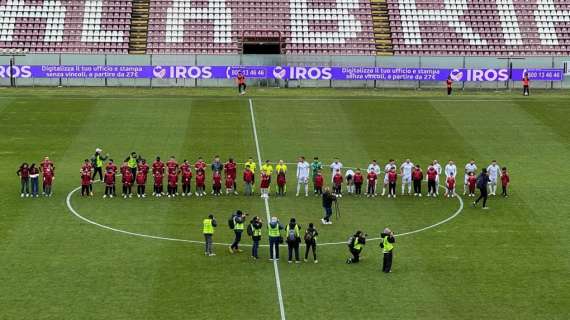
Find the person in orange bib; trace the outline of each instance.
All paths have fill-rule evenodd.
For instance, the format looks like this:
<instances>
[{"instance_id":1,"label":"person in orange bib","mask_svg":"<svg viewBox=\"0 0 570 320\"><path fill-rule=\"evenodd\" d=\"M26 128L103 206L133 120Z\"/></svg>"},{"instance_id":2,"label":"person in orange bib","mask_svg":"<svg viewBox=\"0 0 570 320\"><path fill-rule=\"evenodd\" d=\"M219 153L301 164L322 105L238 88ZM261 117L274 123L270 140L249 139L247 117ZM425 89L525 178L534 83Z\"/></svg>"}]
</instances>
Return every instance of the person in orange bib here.
<instances>
[{"instance_id":1,"label":"person in orange bib","mask_svg":"<svg viewBox=\"0 0 570 320\"><path fill-rule=\"evenodd\" d=\"M529 91L529 80L528 73L525 73L523 77L523 95L525 96L529 96L530 92Z\"/></svg>"},{"instance_id":2,"label":"person in orange bib","mask_svg":"<svg viewBox=\"0 0 570 320\"><path fill-rule=\"evenodd\" d=\"M236 79L238 84L238 91L240 95L244 95L246 93L246 89L245 78L244 74L240 71L238 74Z\"/></svg>"}]
</instances>

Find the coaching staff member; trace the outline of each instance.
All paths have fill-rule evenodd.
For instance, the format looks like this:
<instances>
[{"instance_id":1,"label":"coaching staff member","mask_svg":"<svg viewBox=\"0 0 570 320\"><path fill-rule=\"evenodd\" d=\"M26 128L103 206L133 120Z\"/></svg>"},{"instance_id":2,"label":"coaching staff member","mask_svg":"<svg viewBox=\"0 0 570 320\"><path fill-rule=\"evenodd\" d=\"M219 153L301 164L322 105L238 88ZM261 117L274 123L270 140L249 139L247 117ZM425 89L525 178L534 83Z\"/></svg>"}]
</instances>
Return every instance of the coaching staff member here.
<instances>
[{"instance_id":1,"label":"coaching staff member","mask_svg":"<svg viewBox=\"0 0 570 320\"><path fill-rule=\"evenodd\" d=\"M488 195L488 191L487 189L489 180L489 176L487 172L486 168L483 168L481 172L477 178L477 187L480 191L480 195L474 203L473 201L473 207L476 207L478 203L482 198L483 200L483 205L482 209L488 209L487 205L486 204Z\"/></svg>"},{"instance_id":2,"label":"coaching staff member","mask_svg":"<svg viewBox=\"0 0 570 320\"><path fill-rule=\"evenodd\" d=\"M380 246L383 250L383 262L382 271L385 273L390 273L392 264L393 256L393 251L395 240L394 234L389 228L385 228L381 235L381 241Z\"/></svg>"},{"instance_id":3,"label":"coaching staff member","mask_svg":"<svg viewBox=\"0 0 570 320\"><path fill-rule=\"evenodd\" d=\"M102 170L104 162L109 157L108 153L107 155L103 155L102 153L102 149L98 148L97 148L94 155L92 156L91 160L94 169L92 179L93 181L98 172L99 176L99 180L103 181L103 177Z\"/></svg>"},{"instance_id":4,"label":"coaching staff member","mask_svg":"<svg viewBox=\"0 0 570 320\"><path fill-rule=\"evenodd\" d=\"M331 220L332 212L332 205L334 201L337 201L336 197L331 192L329 187L325 187L322 197L322 205L324 209L325 213L325 214L324 218L320 220L324 224L332 224Z\"/></svg>"}]
</instances>

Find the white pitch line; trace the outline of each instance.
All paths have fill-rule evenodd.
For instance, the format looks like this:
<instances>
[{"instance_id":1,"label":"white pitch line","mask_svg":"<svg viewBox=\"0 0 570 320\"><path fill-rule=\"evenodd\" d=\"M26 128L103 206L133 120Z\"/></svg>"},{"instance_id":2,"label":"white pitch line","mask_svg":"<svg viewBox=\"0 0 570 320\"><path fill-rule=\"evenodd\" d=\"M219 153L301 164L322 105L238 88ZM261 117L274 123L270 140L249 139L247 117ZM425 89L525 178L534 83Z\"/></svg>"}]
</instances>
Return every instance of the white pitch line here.
<instances>
[{"instance_id":1,"label":"white pitch line","mask_svg":"<svg viewBox=\"0 0 570 320\"><path fill-rule=\"evenodd\" d=\"M277 289L281 320L285 320L286 319L281 286L280 282L280 278L278 265L276 259L274 259L273 262L275 276L275 280ZM258 161L260 168L262 167L262 161L258 138L254 113L252 100L250 97L249 102L249 106L251 117L253 133L255 142ZM270 223L271 219L270 211L269 206L269 202L268 198L264 198L265 207L266 211L267 223Z\"/></svg>"}]
</instances>

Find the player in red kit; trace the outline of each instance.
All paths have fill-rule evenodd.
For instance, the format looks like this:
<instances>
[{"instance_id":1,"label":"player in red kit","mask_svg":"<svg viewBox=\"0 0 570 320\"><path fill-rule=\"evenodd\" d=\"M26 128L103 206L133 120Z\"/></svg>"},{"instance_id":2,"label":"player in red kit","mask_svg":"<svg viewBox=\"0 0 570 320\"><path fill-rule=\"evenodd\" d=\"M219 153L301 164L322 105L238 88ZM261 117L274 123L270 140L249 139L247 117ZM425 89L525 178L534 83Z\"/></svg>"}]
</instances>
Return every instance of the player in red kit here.
<instances>
[{"instance_id":1,"label":"player in red kit","mask_svg":"<svg viewBox=\"0 0 570 320\"><path fill-rule=\"evenodd\" d=\"M143 171L145 173L145 177L147 173L148 175L149 170L149 168L148 164L147 164L145 159L142 159L138 162L137 167L137 172Z\"/></svg>"},{"instance_id":2,"label":"player in red kit","mask_svg":"<svg viewBox=\"0 0 570 320\"><path fill-rule=\"evenodd\" d=\"M452 94L452 86L453 82L451 78L451 75L449 75L446 81L447 88L447 92L448 96Z\"/></svg>"},{"instance_id":3,"label":"player in red kit","mask_svg":"<svg viewBox=\"0 0 570 320\"><path fill-rule=\"evenodd\" d=\"M152 173L161 172L159 173L164 174L165 171L164 170L165 166L163 162L161 160L159 156L157 156L155 161L153 162L152 167Z\"/></svg>"},{"instance_id":4,"label":"player in red kit","mask_svg":"<svg viewBox=\"0 0 570 320\"><path fill-rule=\"evenodd\" d=\"M284 196L286 191L286 176L284 171L282 170L280 170L277 174L277 184L278 190L277 195L282 196Z\"/></svg>"},{"instance_id":5,"label":"player in red kit","mask_svg":"<svg viewBox=\"0 0 570 320\"><path fill-rule=\"evenodd\" d=\"M320 169L315 176L314 178L314 182L315 194L318 196L322 195L323 191L324 183L324 178Z\"/></svg>"},{"instance_id":6,"label":"player in red kit","mask_svg":"<svg viewBox=\"0 0 570 320\"><path fill-rule=\"evenodd\" d=\"M167 188L168 193L168 197L176 197L177 192L178 178L176 171L171 171L171 169L169 166L168 183L168 190Z\"/></svg>"},{"instance_id":7,"label":"player in red kit","mask_svg":"<svg viewBox=\"0 0 570 320\"><path fill-rule=\"evenodd\" d=\"M454 197L455 193L455 186L456 182L455 178L453 174L452 174L448 176L446 180L446 191L444 195L445 196L450 197Z\"/></svg>"},{"instance_id":8,"label":"player in red kit","mask_svg":"<svg viewBox=\"0 0 570 320\"><path fill-rule=\"evenodd\" d=\"M91 177L91 172L86 169L81 171L81 196L86 196L90 195Z\"/></svg>"},{"instance_id":9,"label":"player in red kit","mask_svg":"<svg viewBox=\"0 0 570 320\"><path fill-rule=\"evenodd\" d=\"M176 160L175 161L175 156L171 156L169 160L167 161L166 166L168 169L168 174L173 173L177 173L178 169L178 164Z\"/></svg>"},{"instance_id":10,"label":"player in red kit","mask_svg":"<svg viewBox=\"0 0 570 320\"><path fill-rule=\"evenodd\" d=\"M503 197L508 197L508 187L510 183L510 177L507 171L507 167L503 167L501 171L502 192L502 194Z\"/></svg>"},{"instance_id":11,"label":"player in red kit","mask_svg":"<svg viewBox=\"0 0 570 320\"><path fill-rule=\"evenodd\" d=\"M253 195L254 174L254 173L249 165L246 165L243 175L243 180L245 184L244 189L244 195L249 196Z\"/></svg>"},{"instance_id":12,"label":"player in red kit","mask_svg":"<svg viewBox=\"0 0 570 320\"><path fill-rule=\"evenodd\" d=\"M246 92L246 87L245 78L244 74L240 71L237 76L236 79L236 81L238 85L238 92L240 95L244 95Z\"/></svg>"},{"instance_id":13,"label":"player in red kit","mask_svg":"<svg viewBox=\"0 0 570 320\"><path fill-rule=\"evenodd\" d=\"M127 161L128 159L128 158L121 164L120 169L120 171L123 176L125 173L125 171L130 171L130 168Z\"/></svg>"},{"instance_id":14,"label":"player in red kit","mask_svg":"<svg viewBox=\"0 0 570 320\"><path fill-rule=\"evenodd\" d=\"M44 169L43 174L43 191L45 196L51 197L52 195L52 186L54 178L54 174L50 167Z\"/></svg>"},{"instance_id":15,"label":"player in red kit","mask_svg":"<svg viewBox=\"0 0 570 320\"><path fill-rule=\"evenodd\" d=\"M221 194L221 189L222 185L221 184L222 176L220 172L221 171L213 171L213 176L212 181L213 179L212 187L213 195L218 196L222 195Z\"/></svg>"},{"instance_id":16,"label":"player in red kit","mask_svg":"<svg viewBox=\"0 0 570 320\"><path fill-rule=\"evenodd\" d=\"M226 191L226 195L233 193L234 179L232 175L226 175L225 183Z\"/></svg>"},{"instance_id":17,"label":"player in red kit","mask_svg":"<svg viewBox=\"0 0 570 320\"><path fill-rule=\"evenodd\" d=\"M229 158L228 161L224 165L225 176L231 175L233 179L234 182L233 191L236 196L238 194L237 190L237 186L235 182L235 181L237 174L237 165L234 161L233 158Z\"/></svg>"},{"instance_id":18,"label":"player in red kit","mask_svg":"<svg viewBox=\"0 0 570 320\"><path fill-rule=\"evenodd\" d=\"M146 197L145 192L147 176L146 172L142 170L138 170L137 173L136 179L137 187L137 197L142 198Z\"/></svg>"},{"instance_id":19,"label":"player in red kit","mask_svg":"<svg viewBox=\"0 0 570 320\"><path fill-rule=\"evenodd\" d=\"M422 181L424 176L419 164L418 165L417 163L412 171L412 179L414 191L414 196L418 196L421 197L422 195L421 187Z\"/></svg>"},{"instance_id":20,"label":"player in red kit","mask_svg":"<svg viewBox=\"0 0 570 320\"><path fill-rule=\"evenodd\" d=\"M103 198L109 197L112 199L115 193L115 173L112 169L108 169L104 175L105 191Z\"/></svg>"},{"instance_id":21,"label":"player in red kit","mask_svg":"<svg viewBox=\"0 0 570 320\"><path fill-rule=\"evenodd\" d=\"M428 197L431 196L435 197L437 196L436 189L436 181L438 173L434 166L430 165L426 173L428 182Z\"/></svg>"},{"instance_id":22,"label":"player in red kit","mask_svg":"<svg viewBox=\"0 0 570 320\"><path fill-rule=\"evenodd\" d=\"M376 195L376 190L375 190L377 182L377 175L375 171L374 170L370 170L370 171L367 175L367 197L375 197Z\"/></svg>"},{"instance_id":23,"label":"player in red kit","mask_svg":"<svg viewBox=\"0 0 570 320\"><path fill-rule=\"evenodd\" d=\"M394 166L388 173L388 184L389 188L388 197L391 197L396 198L396 184L398 175Z\"/></svg>"},{"instance_id":24,"label":"player in red kit","mask_svg":"<svg viewBox=\"0 0 570 320\"><path fill-rule=\"evenodd\" d=\"M132 197L132 186L134 178L134 177L131 170L128 167L122 175L123 191L123 198L128 198Z\"/></svg>"},{"instance_id":25,"label":"player in red kit","mask_svg":"<svg viewBox=\"0 0 570 320\"><path fill-rule=\"evenodd\" d=\"M206 195L205 188L205 180L206 178L204 172L200 171L196 173L196 196L204 196Z\"/></svg>"},{"instance_id":26,"label":"player in red kit","mask_svg":"<svg viewBox=\"0 0 570 320\"><path fill-rule=\"evenodd\" d=\"M188 161L189 160L184 159L183 163L179 166L180 171L182 172L186 171L190 171L191 173L191 167Z\"/></svg>"},{"instance_id":27,"label":"player in red kit","mask_svg":"<svg viewBox=\"0 0 570 320\"><path fill-rule=\"evenodd\" d=\"M262 198L268 198L269 196L270 181L270 177L266 172L262 171L261 174L260 189Z\"/></svg>"},{"instance_id":28,"label":"player in red kit","mask_svg":"<svg viewBox=\"0 0 570 320\"><path fill-rule=\"evenodd\" d=\"M196 172L201 171L203 171L205 174L206 167L207 169L207 165L201 156L200 156L194 165L194 169L195 167Z\"/></svg>"},{"instance_id":29,"label":"player in red kit","mask_svg":"<svg viewBox=\"0 0 570 320\"><path fill-rule=\"evenodd\" d=\"M187 162L186 160L182 166L181 164L182 195L183 196L190 196L192 195L191 190L191 186L192 172L190 167Z\"/></svg>"},{"instance_id":30,"label":"player in red kit","mask_svg":"<svg viewBox=\"0 0 570 320\"><path fill-rule=\"evenodd\" d=\"M525 73L523 77L523 94L524 96L528 96L530 94L529 89L529 78L528 73Z\"/></svg>"},{"instance_id":31,"label":"player in red kit","mask_svg":"<svg viewBox=\"0 0 570 320\"><path fill-rule=\"evenodd\" d=\"M93 166L90 160L89 159L85 159L84 162L81 167L81 171L80 171L83 177L83 172L86 171L87 171L91 174L93 174ZM89 189L89 193L92 197L93 195L93 191L92 182L92 178L90 181Z\"/></svg>"},{"instance_id":32,"label":"player in red kit","mask_svg":"<svg viewBox=\"0 0 570 320\"><path fill-rule=\"evenodd\" d=\"M363 176L360 168L357 168L353 177L353 181L355 190L355 194L360 196L362 193L362 186L364 177Z\"/></svg>"},{"instance_id":33,"label":"player in red kit","mask_svg":"<svg viewBox=\"0 0 570 320\"><path fill-rule=\"evenodd\" d=\"M51 170L52 174L54 173L55 169L54 163L50 160L48 156L46 156L40 163L40 168L42 169L42 173L49 169Z\"/></svg>"},{"instance_id":34,"label":"player in red kit","mask_svg":"<svg viewBox=\"0 0 570 320\"><path fill-rule=\"evenodd\" d=\"M109 159L109 161L105 168L105 172L109 171L110 170L114 173L112 174L116 174L117 171L117 167L114 162L113 159Z\"/></svg>"},{"instance_id":35,"label":"player in red kit","mask_svg":"<svg viewBox=\"0 0 570 320\"><path fill-rule=\"evenodd\" d=\"M333 177L333 194L337 196L338 197L342 197L342 189L343 177L339 169L337 169L337 170Z\"/></svg>"},{"instance_id":36,"label":"player in red kit","mask_svg":"<svg viewBox=\"0 0 570 320\"><path fill-rule=\"evenodd\" d=\"M160 197L163 195L163 172L160 171L162 170L157 170L157 171L153 173L154 183L154 185L153 196Z\"/></svg>"},{"instance_id":37,"label":"player in red kit","mask_svg":"<svg viewBox=\"0 0 570 320\"><path fill-rule=\"evenodd\" d=\"M474 172L470 172L467 180L468 182L469 193L469 197L475 197L475 193L477 178Z\"/></svg>"}]
</instances>

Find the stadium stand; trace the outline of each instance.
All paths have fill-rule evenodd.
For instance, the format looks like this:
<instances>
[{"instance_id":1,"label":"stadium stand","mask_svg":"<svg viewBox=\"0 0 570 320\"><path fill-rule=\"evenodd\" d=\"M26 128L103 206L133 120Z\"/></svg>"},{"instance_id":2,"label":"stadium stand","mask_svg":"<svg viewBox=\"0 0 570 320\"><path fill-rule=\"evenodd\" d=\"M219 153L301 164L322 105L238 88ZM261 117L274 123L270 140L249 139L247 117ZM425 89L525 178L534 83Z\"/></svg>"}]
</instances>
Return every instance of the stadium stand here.
<instances>
[{"instance_id":1,"label":"stadium stand","mask_svg":"<svg viewBox=\"0 0 570 320\"><path fill-rule=\"evenodd\" d=\"M80 53L128 53L128 46L130 29L131 1L125 0L60 1L40 0L25 1L21 0L10 0L0 2L0 49L16 49L22 52L53 53L57 52Z\"/></svg>"}]
</instances>

